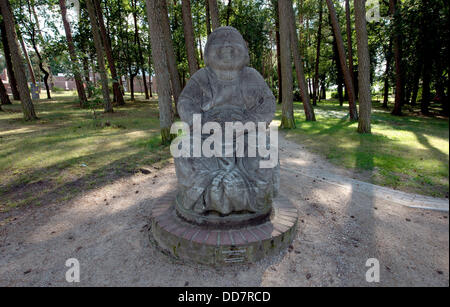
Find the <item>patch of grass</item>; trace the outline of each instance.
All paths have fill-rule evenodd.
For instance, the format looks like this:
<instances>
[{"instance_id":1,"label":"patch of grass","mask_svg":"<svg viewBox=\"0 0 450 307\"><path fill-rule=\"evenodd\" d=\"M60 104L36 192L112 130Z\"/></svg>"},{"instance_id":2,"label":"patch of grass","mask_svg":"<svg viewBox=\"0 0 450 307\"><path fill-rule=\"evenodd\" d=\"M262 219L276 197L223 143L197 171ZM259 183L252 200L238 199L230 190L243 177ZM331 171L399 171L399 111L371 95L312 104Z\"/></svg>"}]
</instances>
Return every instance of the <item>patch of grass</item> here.
<instances>
[{"instance_id":1,"label":"patch of grass","mask_svg":"<svg viewBox=\"0 0 450 307\"><path fill-rule=\"evenodd\" d=\"M168 146L161 146L157 101L143 101L139 96L132 102L128 100L125 106L115 108L115 114L104 114L98 109L99 117L94 122L92 110L79 108L74 92L55 93L52 100L40 100L35 106L39 120L34 122L26 122L22 120L21 107L19 102L4 107L6 112L0 113L0 212L18 206L35 205L68 200L80 193L109 183L119 178L129 176L137 169L155 163L162 163L170 158Z\"/></svg>"},{"instance_id":2,"label":"patch of grass","mask_svg":"<svg viewBox=\"0 0 450 307\"><path fill-rule=\"evenodd\" d=\"M447 119L424 117L411 113L401 117L393 116L378 104L374 103L372 122L372 135L361 135L356 132L357 123L348 121L348 106L340 107L336 100L328 100L320 103L315 109L318 122L306 122L301 103L295 103L295 115L297 128L293 130L285 130L286 137L321 155L337 166L341 166L363 175L372 183L405 191L438 197L448 197L449 181L449 123ZM277 113L277 119L280 119L281 109Z\"/></svg>"}]
</instances>

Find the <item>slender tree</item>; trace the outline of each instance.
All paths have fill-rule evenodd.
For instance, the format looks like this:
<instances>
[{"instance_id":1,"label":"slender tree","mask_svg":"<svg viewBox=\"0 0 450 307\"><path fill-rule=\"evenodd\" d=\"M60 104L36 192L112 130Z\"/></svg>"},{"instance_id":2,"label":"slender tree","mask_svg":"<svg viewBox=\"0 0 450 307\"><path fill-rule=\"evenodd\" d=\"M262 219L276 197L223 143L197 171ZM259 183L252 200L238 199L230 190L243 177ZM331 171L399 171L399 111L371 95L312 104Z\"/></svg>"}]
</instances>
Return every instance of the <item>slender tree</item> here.
<instances>
[{"instance_id":1,"label":"slender tree","mask_svg":"<svg viewBox=\"0 0 450 307\"><path fill-rule=\"evenodd\" d=\"M99 67L99 71L102 85L102 90L104 105L104 113L113 113L113 108L110 97L108 83L108 79L105 66L104 52L100 34L99 26L95 12L95 9L92 0L86 0L86 4L92 30L94 42L95 47L97 56L97 63Z\"/></svg>"},{"instance_id":2,"label":"slender tree","mask_svg":"<svg viewBox=\"0 0 450 307\"><path fill-rule=\"evenodd\" d=\"M386 51L385 50L386 66L384 76L384 93L383 108L388 108L389 94L389 83L391 67L392 57L392 39L389 39L389 44Z\"/></svg>"},{"instance_id":3,"label":"slender tree","mask_svg":"<svg viewBox=\"0 0 450 307\"><path fill-rule=\"evenodd\" d=\"M394 29L393 47L394 45L395 71L396 86L395 95L395 101L394 108L392 114L397 116L402 115L402 107L404 103L404 74L402 54L401 18L400 3L396 0L390 0L390 13L394 21L393 25Z\"/></svg>"},{"instance_id":4,"label":"slender tree","mask_svg":"<svg viewBox=\"0 0 450 307\"><path fill-rule=\"evenodd\" d=\"M146 74L144 64L144 59L142 50L137 17L138 13L137 4L137 0L133 0L132 2L133 12L133 16L135 31L135 41L137 48L138 55L137 56L138 67L140 67L142 75L144 90L145 95L145 99L149 99L150 98L146 81Z\"/></svg>"},{"instance_id":5,"label":"slender tree","mask_svg":"<svg viewBox=\"0 0 450 307\"><path fill-rule=\"evenodd\" d=\"M282 83L281 62L281 48L280 35L279 28L280 30L279 15L278 0L272 0L272 4L274 8L275 16L275 37L276 45L277 65L278 87L278 104L282 104L282 98L283 94L282 89Z\"/></svg>"},{"instance_id":6,"label":"slender tree","mask_svg":"<svg viewBox=\"0 0 450 307\"><path fill-rule=\"evenodd\" d=\"M320 0L319 5L319 19L318 34L317 43L316 54L315 71L313 87L313 103L314 107L317 103L318 89L319 74L320 56L321 45L322 31L323 7L323 2L324 1Z\"/></svg>"},{"instance_id":7,"label":"slender tree","mask_svg":"<svg viewBox=\"0 0 450 307\"><path fill-rule=\"evenodd\" d=\"M173 115L170 84L170 75L165 48L164 35L162 28L164 25L161 23L160 16L161 9L164 4L165 0L146 0L146 7L150 33L150 37L156 81L158 86L158 100L160 124L162 143L166 144L170 142L172 138L170 130L173 120Z\"/></svg>"},{"instance_id":8,"label":"slender tree","mask_svg":"<svg viewBox=\"0 0 450 307\"><path fill-rule=\"evenodd\" d=\"M300 52L299 47L299 43L296 28L295 15L292 4L288 4L287 8L289 15L285 17L288 19L290 28L289 31L290 43L296 69L297 79L299 86L306 119L308 121L316 121L313 107L311 105L310 98L304 72L303 61Z\"/></svg>"},{"instance_id":9,"label":"slender tree","mask_svg":"<svg viewBox=\"0 0 450 307\"><path fill-rule=\"evenodd\" d=\"M80 105L81 106L85 105L87 101L86 94L83 85L80 71L78 70L79 64L74 45L70 26L69 22L67 18L67 9L66 5L65 0L59 0L59 4L61 12L62 19L65 31L68 48L72 66L76 86Z\"/></svg>"},{"instance_id":10,"label":"slender tree","mask_svg":"<svg viewBox=\"0 0 450 307\"><path fill-rule=\"evenodd\" d=\"M353 53L352 32L351 17L350 0L345 0L346 23L347 46L348 58L348 63L351 76L353 83L354 85L355 83L354 70Z\"/></svg>"},{"instance_id":11,"label":"slender tree","mask_svg":"<svg viewBox=\"0 0 450 307\"><path fill-rule=\"evenodd\" d=\"M2 105L7 105L11 104L11 102L8 95L5 87L2 80L0 78L0 103L1 101L0 107L0 111L2 111L1 106Z\"/></svg>"},{"instance_id":12,"label":"slender tree","mask_svg":"<svg viewBox=\"0 0 450 307\"><path fill-rule=\"evenodd\" d=\"M211 22L210 11L209 0L204 0L205 4L206 16L206 25L207 35L209 36L211 32ZM200 43L201 45L201 42Z\"/></svg>"},{"instance_id":13,"label":"slender tree","mask_svg":"<svg viewBox=\"0 0 450 307\"><path fill-rule=\"evenodd\" d=\"M46 90L47 95L47 99L51 99L50 87L48 82L50 75L49 69L45 62L45 61L39 49L38 44L38 39L40 44L43 42L43 38L42 41L39 36L39 26L35 24L31 23L31 24L27 31L30 37L31 43L36 55L38 59L38 65L40 69L44 76L43 80ZM33 18L33 11L31 1L27 0L27 4L30 22ZM39 20L37 19L37 15L34 15L37 24L38 24Z\"/></svg>"},{"instance_id":14,"label":"slender tree","mask_svg":"<svg viewBox=\"0 0 450 307\"><path fill-rule=\"evenodd\" d=\"M358 66L358 75L359 83L358 81L359 97L359 118L358 133L371 133L371 109L372 105L371 100L370 67L370 61L366 23L366 17L365 0L354 0L355 20L355 25L357 40Z\"/></svg>"},{"instance_id":15,"label":"slender tree","mask_svg":"<svg viewBox=\"0 0 450 307\"><path fill-rule=\"evenodd\" d=\"M228 0L226 15L226 26L229 26L230 18L233 10L232 5L232 0Z\"/></svg>"},{"instance_id":16,"label":"slender tree","mask_svg":"<svg viewBox=\"0 0 450 307\"><path fill-rule=\"evenodd\" d=\"M195 47L195 42L192 20L190 0L182 0L182 8L183 24L184 36L189 67L189 71L191 76L199 69Z\"/></svg>"},{"instance_id":17,"label":"slender tree","mask_svg":"<svg viewBox=\"0 0 450 307\"><path fill-rule=\"evenodd\" d=\"M110 39L107 33L104 22L103 15L100 3L100 0L94 0L95 11L98 21L100 32L102 38L107 59L111 74L112 82L112 87L115 99L118 105L124 105L125 103L122 93L120 89L119 78L117 74L115 62L110 42Z\"/></svg>"},{"instance_id":18,"label":"slender tree","mask_svg":"<svg viewBox=\"0 0 450 307\"><path fill-rule=\"evenodd\" d=\"M18 33L18 37L22 50L28 69L31 83L36 87L37 86L36 81L36 79L32 63L31 62L28 52L25 42L24 42L22 34L19 31Z\"/></svg>"},{"instance_id":19,"label":"slender tree","mask_svg":"<svg viewBox=\"0 0 450 307\"><path fill-rule=\"evenodd\" d=\"M205 1L209 1L209 5L211 21L212 28L213 32L216 28L220 27L219 12L218 7L217 0L207 0Z\"/></svg>"},{"instance_id":20,"label":"slender tree","mask_svg":"<svg viewBox=\"0 0 450 307\"><path fill-rule=\"evenodd\" d=\"M40 45L43 46L45 45L45 41L40 27L40 22L38 16L36 12L36 1L32 0L31 5L32 14L33 14L35 22L37 32L38 36L38 40ZM48 63L47 59L42 59L44 69L49 73L49 75L48 79L50 82L49 86L51 87L49 88L53 88L54 80L52 72Z\"/></svg>"},{"instance_id":21,"label":"slender tree","mask_svg":"<svg viewBox=\"0 0 450 307\"><path fill-rule=\"evenodd\" d=\"M167 2L162 0L158 11L160 18L161 26L163 33L164 48L169 69L170 77L172 88L172 94L174 99L175 105L175 114L177 114L177 108L176 108L179 96L181 93L181 84L178 70L177 66L176 59L170 28L170 24L168 16Z\"/></svg>"},{"instance_id":22,"label":"slender tree","mask_svg":"<svg viewBox=\"0 0 450 307\"><path fill-rule=\"evenodd\" d=\"M289 9L289 1L279 0L278 3L280 27L281 59L281 75L283 87L282 92L283 92L282 111L281 128L286 129L291 129L295 128L295 123L293 109L293 78L292 73L291 50L290 34L289 17L290 16Z\"/></svg>"},{"instance_id":23,"label":"slender tree","mask_svg":"<svg viewBox=\"0 0 450 307\"><path fill-rule=\"evenodd\" d=\"M343 41L340 27L335 8L332 0L326 0L336 41L339 55L339 58L344 77L345 86L348 94L349 106L350 120L358 120L358 114L356 105L356 101L353 82L351 76L350 71L347 65L346 60L347 57L346 54Z\"/></svg>"},{"instance_id":24,"label":"slender tree","mask_svg":"<svg viewBox=\"0 0 450 307\"><path fill-rule=\"evenodd\" d=\"M18 91L16 78L14 74L13 67L10 50L6 33L4 22L2 18L0 18L0 26L1 36L3 48L5 59L8 77L11 90L13 97L14 100L20 100L20 96Z\"/></svg>"},{"instance_id":25,"label":"slender tree","mask_svg":"<svg viewBox=\"0 0 450 307\"><path fill-rule=\"evenodd\" d=\"M14 73L16 77L19 94L21 99L23 115L25 120L33 120L37 119L33 103L31 99L29 89L27 85L27 81L25 71L23 65L23 58L21 54L16 31L14 19L9 2L8 0L2 0L0 3L0 12L4 21L8 42L10 49L13 65Z\"/></svg>"}]
</instances>

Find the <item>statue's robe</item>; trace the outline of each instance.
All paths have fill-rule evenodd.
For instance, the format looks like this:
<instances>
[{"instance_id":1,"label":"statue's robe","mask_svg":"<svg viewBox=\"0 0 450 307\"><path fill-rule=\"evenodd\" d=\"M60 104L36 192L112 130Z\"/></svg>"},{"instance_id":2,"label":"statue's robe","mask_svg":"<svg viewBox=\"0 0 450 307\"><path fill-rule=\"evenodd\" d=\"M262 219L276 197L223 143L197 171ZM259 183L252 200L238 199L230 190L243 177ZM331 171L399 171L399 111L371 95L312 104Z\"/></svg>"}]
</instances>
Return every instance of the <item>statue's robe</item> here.
<instances>
[{"instance_id":1,"label":"statue's robe","mask_svg":"<svg viewBox=\"0 0 450 307\"><path fill-rule=\"evenodd\" d=\"M178 195L177 200L184 209L200 214L215 212L221 215L229 215L233 213L256 213L264 211L271 207L273 197L277 194L279 186L279 165L273 168L260 168L259 162L263 159L257 153L257 157L235 157L222 158L213 157L209 158L203 157L175 158L175 164L178 181ZM220 80L208 66L200 70L192 76L180 96L178 103L178 110L181 120L189 124L192 132L193 114L202 114L202 124L209 121L222 123L239 121L243 123L249 122L264 122L268 125L272 121L276 108L276 101L270 89L260 74L252 68L245 67L239 72L239 77L232 80ZM245 147L249 145L246 138Z\"/></svg>"}]
</instances>

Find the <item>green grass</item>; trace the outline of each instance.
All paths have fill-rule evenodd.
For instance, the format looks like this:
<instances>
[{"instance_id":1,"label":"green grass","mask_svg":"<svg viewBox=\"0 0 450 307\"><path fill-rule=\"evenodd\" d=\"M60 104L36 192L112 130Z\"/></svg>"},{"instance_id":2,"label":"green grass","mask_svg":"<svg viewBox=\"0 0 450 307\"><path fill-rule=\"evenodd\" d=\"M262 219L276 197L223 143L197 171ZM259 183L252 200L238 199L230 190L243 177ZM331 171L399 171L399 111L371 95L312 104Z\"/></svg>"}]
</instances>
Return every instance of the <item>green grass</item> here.
<instances>
[{"instance_id":1,"label":"green grass","mask_svg":"<svg viewBox=\"0 0 450 307\"><path fill-rule=\"evenodd\" d=\"M320 103L315 109L318 122L306 122L301 103L295 103L296 130L285 130L286 137L304 146L308 149L319 154L334 164L355 171L372 183L405 191L438 197L448 197L449 181L449 119L429 118L411 114L400 117L393 116L387 111L382 109L378 103L374 103L372 123L372 135L361 135L356 132L357 122L349 122L347 114L347 106L340 107L335 100ZM278 110L276 118L280 118L281 110Z\"/></svg>"},{"instance_id":2,"label":"green grass","mask_svg":"<svg viewBox=\"0 0 450 307\"><path fill-rule=\"evenodd\" d=\"M34 122L23 122L20 103L16 102L11 106L5 106L0 114L0 212L22 205L37 205L71 199L79 193L110 183L116 179L129 176L140 168L157 163L165 163L169 157L169 148L160 146L160 140L157 101L141 101L139 95L134 103L129 101L122 107L115 107L115 114L104 114L98 109L98 119L94 120L92 110L79 108L74 93L53 94L54 99L37 101L35 105L39 120Z\"/></svg>"},{"instance_id":3,"label":"green grass","mask_svg":"<svg viewBox=\"0 0 450 307\"><path fill-rule=\"evenodd\" d=\"M69 200L81 193L109 184L118 179L130 177L140 168L167 163L170 158L169 148L160 145L161 139L159 131L157 100L145 101L139 95L134 103L128 100L124 107L115 107L115 114L104 114L98 109L99 118L95 121L91 110L78 108L75 93L64 92L53 95L55 99L36 102L35 107L40 120L33 122L23 122L20 103L16 102L11 106L4 106L5 112L0 112L0 212L19 206L45 205L51 202L56 203ZM365 175L369 181L401 190L442 197L448 196L449 160L449 129L448 119L427 118L416 116L393 117L385 110L375 107L373 117L373 135L360 135L356 133L357 123L348 122L346 106L340 107L334 100L319 105L316 109L317 122L305 122L301 104L295 103L296 130L285 130L286 137L303 145L309 150L320 154L335 164ZM281 117L278 110L277 119Z\"/></svg>"}]
</instances>

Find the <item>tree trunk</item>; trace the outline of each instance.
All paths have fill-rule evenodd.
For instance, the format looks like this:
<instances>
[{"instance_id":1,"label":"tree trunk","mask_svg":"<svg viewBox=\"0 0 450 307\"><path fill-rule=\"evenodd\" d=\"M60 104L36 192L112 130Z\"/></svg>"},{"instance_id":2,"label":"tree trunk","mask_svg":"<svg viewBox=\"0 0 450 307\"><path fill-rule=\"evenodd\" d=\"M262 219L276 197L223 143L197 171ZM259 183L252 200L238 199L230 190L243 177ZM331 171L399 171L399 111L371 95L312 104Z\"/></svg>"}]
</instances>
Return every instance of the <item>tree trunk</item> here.
<instances>
[{"instance_id":1,"label":"tree trunk","mask_svg":"<svg viewBox=\"0 0 450 307\"><path fill-rule=\"evenodd\" d=\"M175 114L178 114L177 109L178 98L181 93L181 86L180 81L173 44L171 36L169 19L168 17L167 2L159 0L161 4L159 14L162 27L164 44L165 48L166 57L169 68L170 78L172 86L172 94L174 99L175 105Z\"/></svg>"},{"instance_id":2,"label":"tree trunk","mask_svg":"<svg viewBox=\"0 0 450 307\"><path fill-rule=\"evenodd\" d=\"M162 29L163 25L158 18L165 0L146 0L146 5L148 21L149 22L150 38L155 74L158 88L158 102L162 144L169 144L172 138L170 130L173 120L173 116L170 83L170 76L169 69L166 57L167 57L165 49L164 34Z\"/></svg>"},{"instance_id":3,"label":"tree trunk","mask_svg":"<svg viewBox=\"0 0 450 307\"><path fill-rule=\"evenodd\" d=\"M24 118L26 121L31 120L37 119L27 83L25 71L23 65L23 60L17 38L17 34L15 30L15 26L14 19L10 6L9 1L0 1L0 12L3 18L5 26L8 42L10 49L14 73L16 77L19 94L21 99Z\"/></svg>"},{"instance_id":4,"label":"tree trunk","mask_svg":"<svg viewBox=\"0 0 450 307\"><path fill-rule=\"evenodd\" d=\"M388 49L386 52L386 67L384 77L384 93L383 108L388 108L389 92L389 85L390 73L392 57L392 39L390 39Z\"/></svg>"},{"instance_id":5,"label":"tree trunk","mask_svg":"<svg viewBox=\"0 0 450 307\"><path fill-rule=\"evenodd\" d=\"M148 59L149 75L149 93L150 97L153 97L152 88L152 71L151 66L152 68L151 61L151 57L150 55Z\"/></svg>"},{"instance_id":6,"label":"tree trunk","mask_svg":"<svg viewBox=\"0 0 450 307\"><path fill-rule=\"evenodd\" d=\"M300 54L298 38L296 29L295 14L293 9L292 4L287 4L287 10L289 14L286 18L288 19L290 30L289 28L290 43L296 69L297 78L299 86L306 119L308 121L316 121L313 107L311 105L310 98L306 81L304 71L303 61Z\"/></svg>"},{"instance_id":7,"label":"tree trunk","mask_svg":"<svg viewBox=\"0 0 450 307\"><path fill-rule=\"evenodd\" d=\"M21 47L22 47L22 51L26 61L28 69L31 82L35 87L37 85L34 71L26 46L22 36L19 31L19 33L18 36Z\"/></svg>"},{"instance_id":8,"label":"tree trunk","mask_svg":"<svg viewBox=\"0 0 450 307\"><path fill-rule=\"evenodd\" d=\"M38 64L39 68L44 75L43 79L45 88L46 88L47 99L51 99L50 86L49 88L48 80L50 75L50 71L39 51L37 39L39 39L39 43L43 44L43 38L40 33L39 20L33 6L33 10L31 5L30 0L27 0L27 5L30 16L30 21L32 15L34 15L35 21L35 25L32 25L28 32L30 36L31 40L32 46L38 59Z\"/></svg>"},{"instance_id":9,"label":"tree trunk","mask_svg":"<svg viewBox=\"0 0 450 307\"><path fill-rule=\"evenodd\" d=\"M371 133L371 112L372 106L371 95L370 72L370 61L366 23L366 17L365 0L354 0L355 20L355 27L357 38L358 68L359 109L358 130L359 133Z\"/></svg>"},{"instance_id":10,"label":"tree trunk","mask_svg":"<svg viewBox=\"0 0 450 307\"><path fill-rule=\"evenodd\" d=\"M100 32L103 42L105 51L109 66L111 74L112 82L113 93L115 98L118 105L124 105L125 103L120 87L118 80L117 72L109 37L106 30L104 22L102 10L100 4L100 0L93 0L95 8L96 15L98 19L98 21Z\"/></svg>"},{"instance_id":11,"label":"tree trunk","mask_svg":"<svg viewBox=\"0 0 450 307\"><path fill-rule=\"evenodd\" d=\"M349 69L353 83L355 83L354 69L353 56L352 32L351 19L351 15L350 2L349 0L345 0L346 21L347 46L348 58ZM357 94L355 91L355 96L357 96Z\"/></svg>"},{"instance_id":12,"label":"tree trunk","mask_svg":"<svg viewBox=\"0 0 450 307\"><path fill-rule=\"evenodd\" d=\"M303 24L304 19L303 14L304 14L303 10L304 4L304 0L299 0L297 1L298 13L299 24L300 26L298 38L300 46L300 53L303 58L304 56L304 49L302 36Z\"/></svg>"},{"instance_id":13,"label":"tree trunk","mask_svg":"<svg viewBox=\"0 0 450 307\"><path fill-rule=\"evenodd\" d=\"M338 98L340 106L343 106L344 102L344 96L343 89L344 91L343 85L344 81L343 79L343 75L340 63L339 56L337 49L337 45L336 40L334 34L333 36L333 62L336 66L336 76L337 88Z\"/></svg>"},{"instance_id":14,"label":"tree trunk","mask_svg":"<svg viewBox=\"0 0 450 307\"><path fill-rule=\"evenodd\" d=\"M83 66L83 71L87 89L88 94L88 98L91 98L93 93L92 92L92 88L90 79L89 60L87 56L84 56L82 60Z\"/></svg>"},{"instance_id":15,"label":"tree trunk","mask_svg":"<svg viewBox=\"0 0 450 307\"><path fill-rule=\"evenodd\" d=\"M211 20L210 15L209 0L204 0L205 4L206 14L206 23L207 35L208 37L211 33Z\"/></svg>"},{"instance_id":16,"label":"tree trunk","mask_svg":"<svg viewBox=\"0 0 450 307\"><path fill-rule=\"evenodd\" d=\"M195 47L194 38L194 33L193 29L192 20L190 0L182 0L182 8L183 26L185 42L190 76L192 76L199 68Z\"/></svg>"},{"instance_id":17,"label":"tree trunk","mask_svg":"<svg viewBox=\"0 0 450 307\"><path fill-rule=\"evenodd\" d=\"M281 74L283 85L282 118L280 127L283 129L291 129L295 128L295 123L293 109L293 86L292 67L291 56L290 29L289 22L290 24L289 16L290 16L288 7L290 4L286 1L280 0L278 3L280 26L279 33L280 31L281 59Z\"/></svg>"},{"instance_id":18,"label":"tree trunk","mask_svg":"<svg viewBox=\"0 0 450 307\"><path fill-rule=\"evenodd\" d=\"M344 77L344 80L349 100L349 111L351 120L358 120L358 114L356 106L356 102L354 88L350 72L346 62L346 54L343 41L339 24L336 12L332 0L326 0L329 11L330 16L335 37L341 65Z\"/></svg>"},{"instance_id":19,"label":"tree trunk","mask_svg":"<svg viewBox=\"0 0 450 307\"><path fill-rule=\"evenodd\" d=\"M11 104L11 102L8 95L5 87L2 80L0 78L0 103L1 101L0 107L0 111L2 110L1 107L1 105L7 105Z\"/></svg>"},{"instance_id":20,"label":"tree trunk","mask_svg":"<svg viewBox=\"0 0 450 307\"><path fill-rule=\"evenodd\" d=\"M96 17L95 10L92 0L86 0L86 4L93 35L94 43L96 51L97 57L97 63L99 67L99 71L101 79L102 85L102 90L104 105L104 113L113 113L113 108L110 97L108 83L108 79L105 66L104 52L102 44L98 22Z\"/></svg>"},{"instance_id":21,"label":"tree trunk","mask_svg":"<svg viewBox=\"0 0 450 307\"><path fill-rule=\"evenodd\" d=\"M390 13L393 18L394 35L393 42L394 47L395 69L396 84L395 99L394 110L393 108L392 114L398 116L402 115L402 107L404 103L404 82L402 56L402 49L401 26L401 20L400 3L396 0L390 0Z\"/></svg>"},{"instance_id":22,"label":"tree trunk","mask_svg":"<svg viewBox=\"0 0 450 307\"><path fill-rule=\"evenodd\" d=\"M31 36L32 45L37 57L38 57L39 63L39 67L42 72L44 75L44 83L46 90L47 95L47 99L51 99L50 88L48 82L48 81L50 74L44 67L44 62L37 46L35 39L34 30L32 30L33 32Z\"/></svg>"},{"instance_id":23,"label":"tree trunk","mask_svg":"<svg viewBox=\"0 0 450 307\"><path fill-rule=\"evenodd\" d=\"M68 23L67 16L67 10L65 0L59 0L59 5L61 10L61 14L66 36L67 43L73 71L75 81L78 95L80 103L80 107L86 104L87 100L86 96L81 77L80 71L78 70L79 64L76 53L69 22ZM94 72L95 74L95 69Z\"/></svg>"},{"instance_id":24,"label":"tree trunk","mask_svg":"<svg viewBox=\"0 0 450 307\"><path fill-rule=\"evenodd\" d=\"M278 86L278 103L282 105L283 98L282 83L281 62L281 49L280 34L279 11L278 4L278 0L273 0L272 2L275 8L276 15L275 18L276 31L275 35L277 52L277 64Z\"/></svg>"},{"instance_id":25,"label":"tree trunk","mask_svg":"<svg viewBox=\"0 0 450 307\"><path fill-rule=\"evenodd\" d=\"M315 73L313 87L313 105L316 106L317 104L317 92L319 77L320 52L322 31L322 27L323 7L323 1L321 0L320 1L319 18L318 35L316 52Z\"/></svg>"},{"instance_id":26,"label":"tree trunk","mask_svg":"<svg viewBox=\"0 0 450 307\"><path fill-rule=\"evenodd\" d=\"M213 31L217 28L220 27L219 14L217 0L206 0L209 1L209 5L211 20L212 29Z\"/></svg>"},{"instance_id":27,"label":"tree trunk","mask_svg":"<svg viewBox=\"0 0 450 307\"><path fill-rule=\"evenodd\" d=\"M129 80L129 84L130 94L131 101L134 101L135 100L134 89L134 81L135 75L130 72Z\"/></svg>"},{"instance_id":28,"label":"tree trunk","mask_svg":"<svg viewBox=\"0 0 450 307\"><path fill-rule=\"evenodd\" d=\"M429 108L431 99L430 86L432 74L432 59L430 56L426 56L423 68L423 74L422 78L423 82L422 89L421 113L424 115L429 115Z\"/></svg>"},{"instance_id":29,"label":"tree trunk","mask_svg":"<svg viewBox=\"0 0 450 307\"><path fill-rule=\"evenodd\" d=\"M1 36L6 65L9 82L11 90L13 97L14 100L20 100L20 97L19 92L17 88L17 82L14 73L10 50L6 33L6 31L3 19L1 19L0 22L0 26Z\"/></svg>"},{"instance_id":30,"label":"tree trunk","mask_svg":"<svg viewBox=\"0 0 450 307\"><path fill-rule=\"evenodd\" d=\"M137 4L136 0L134 0L133 5L134 9L133 14L134 23L135 31L135 38L137 46L139 60L139 67L140 65L143 81L144 90L145 96L146 101L150 98L146 81L146 75L144 65L144 61L139 32L137 21Z\"/></svg>"},{"instance_id":31,"label":"tree trunk","mask_svg":"<svg viewBox=\"0 0 450 307\"><path fill-rule=\"evenodd\" d=\"M231 16L232 10L232 0L229 0L228 2L227 9L226 22L226 26L229 26L229 21Z\"/></svg>"},{"instance_id":32,"label":"tree trunk","mask_svg":"<svg viewBox=\"0 0 450 307\"><path fill-rule=\"evenodd\" d=\"M28 2L30 8L35 21L36 27L37 32L40 46L42 47L45 43L40 26L38 15L37 15L35 6L35 2L33 1L32 5ZM42 59L43 66L45 71L47 71L50 75L46 78L51 81L50 82L49 86L51 90L53 87L54 81L52 72L50 67L47 61L47 59ZM45 76L44 79L45 81Z\"/></svg>"}]
</instances>

